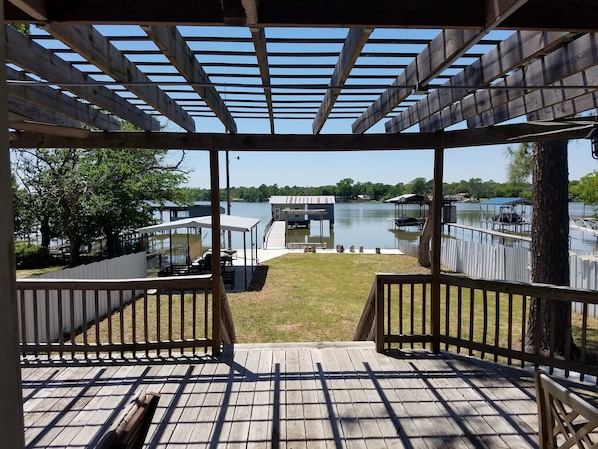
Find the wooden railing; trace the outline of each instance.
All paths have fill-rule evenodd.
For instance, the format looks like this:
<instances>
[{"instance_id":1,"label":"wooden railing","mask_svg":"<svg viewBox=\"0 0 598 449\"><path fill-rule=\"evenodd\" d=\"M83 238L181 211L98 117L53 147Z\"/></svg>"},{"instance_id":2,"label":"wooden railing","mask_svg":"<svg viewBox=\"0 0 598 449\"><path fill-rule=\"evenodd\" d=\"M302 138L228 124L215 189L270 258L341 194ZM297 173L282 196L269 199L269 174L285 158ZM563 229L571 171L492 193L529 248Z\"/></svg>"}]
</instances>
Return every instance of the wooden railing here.
<instances>
[{"instance_id":1,"label":"wooden railing","mask_svg":"<svg viewBox=\"0 0 598 449\"><path fill-rule=\"evenodd\" d=\"M528 284L476 279L453 275L441 274L437 300L433 300L432 275L426 274L403 275L399 274L378 274L367 301L360 321L354 336L354 340L375 340L379 351L395 348L425 348L450 351L518 366L540 366L550 371L556 368L580 373L583 380L584 375L598 375L597 359L598 355L597 320L588 316L588 306L598 303L598 295L595 291L583 290L537 284ZM556 354L553 350L543 351L538 347L526 351L525 340L528 324L530 301L534 297L541 298L549 303L553 311L550 320L545 325L552 329L556 326L556 302L581 303L581 313L572 313L572 336L579 353ZM571 346L567 340L564 346L568 350Z\"/></svg>"},{"instance_id":2,"label":"wooden railing","mask_svg":"<svg viewBox=\"0 0 598 449\"><path fill-rule=\"evenodd\" d=\"M138 357L143 355L189 351L194 353L199 349L206 351L213 346L215 328L212 321L214 304L211 293L212 276L196 276L144 279L108 280L87 280L23 279L17 281L20 345L22 355L39 354L77 357L82 356L86 358L94 354L98 357L102 354ZM234 326L223 284L220 305L220 336L217 340L225 344L234 342L235 336Z\"/></svg>"}]
</instances>

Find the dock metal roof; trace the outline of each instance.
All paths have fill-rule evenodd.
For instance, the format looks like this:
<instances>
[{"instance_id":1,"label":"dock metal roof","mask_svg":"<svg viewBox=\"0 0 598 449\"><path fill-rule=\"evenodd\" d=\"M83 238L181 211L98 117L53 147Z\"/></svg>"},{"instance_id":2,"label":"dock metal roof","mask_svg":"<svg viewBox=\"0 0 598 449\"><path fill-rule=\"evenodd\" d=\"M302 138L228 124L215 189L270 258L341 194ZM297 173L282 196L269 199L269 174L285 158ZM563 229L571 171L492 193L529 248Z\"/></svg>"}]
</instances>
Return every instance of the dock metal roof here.
<instances>
[{"instance_id":1,"label":"dock metal roof","mask_svg":"<svg viewBox=\"0 0 598 449\"><path fill-rule=\"evenodd\" d=\"M295 204L299 205L312 204L335 204L335 197L331 195L320 195L318 196L274 196L270 197L269 202L271 204L289 204L287 205Z\"/></svg>"}]
</instances>

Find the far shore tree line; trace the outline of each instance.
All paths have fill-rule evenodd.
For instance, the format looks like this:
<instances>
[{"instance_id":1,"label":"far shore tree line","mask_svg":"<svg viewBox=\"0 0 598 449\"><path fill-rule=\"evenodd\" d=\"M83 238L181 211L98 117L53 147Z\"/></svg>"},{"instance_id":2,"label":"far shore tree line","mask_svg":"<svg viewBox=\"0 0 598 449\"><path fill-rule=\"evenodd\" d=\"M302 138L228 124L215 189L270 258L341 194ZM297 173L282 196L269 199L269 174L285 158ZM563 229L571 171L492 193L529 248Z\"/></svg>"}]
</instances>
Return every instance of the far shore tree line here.
<instances>
[{"instance_id":1,"label":"far shore tree line","mask_svg":"<svg viewBox=\"0 0 598 449\"><path fill-rule=\"evenodd\" d=\"M368 182L357 182L350 178L345 178L333 185L327 185L314 187L298 186L283 186L262 184L258 187L230 187L230 198L237 201L254 202L265 202L272 196L312 196L331 195L343 201L352 201L362 199L369 199L375 201L382 201L399 195L412 193L424 195L428 195L432 193L433 180L428 180L423 177L418 177L406 183L389 184ZM476 200L483 198L503 197L532 199L532 183L526 181L526 176L519 174L510 181L503 183L492 181L484 181L478 178L443 184L443 195L458 195L466 199ZM590 204L598 204L598 172L593 172L578 180L569 181L569 193L573 199ZM189 188L191 197L196 201L210 201L210 189ZM226 201L226 189L221 189L220 196L222 201Z\"/></svg>"}]
</instances>

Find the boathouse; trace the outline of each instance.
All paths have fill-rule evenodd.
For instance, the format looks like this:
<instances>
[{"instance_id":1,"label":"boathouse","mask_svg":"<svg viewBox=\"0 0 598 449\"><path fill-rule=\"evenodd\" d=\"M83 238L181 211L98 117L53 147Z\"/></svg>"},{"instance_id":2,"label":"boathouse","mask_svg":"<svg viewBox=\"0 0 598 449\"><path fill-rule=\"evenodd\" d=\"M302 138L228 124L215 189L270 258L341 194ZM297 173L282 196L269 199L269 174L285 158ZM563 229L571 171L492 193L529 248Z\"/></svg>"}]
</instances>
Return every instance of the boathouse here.
<instances>
[{"instance_id":1,"label":"boathouse","mask_svg":"<svg viewBox=\"0 0 598 449\"><path fill-rule=\"evenodd\" d=\"M269 202L271 206L272 219L275 221L287 221L289 227L309 227L310 220L328 221L330 228L334 228L334 210L335 198L331 195L319 195L317 196L274 196L270 197Z\"/></svg>"}]
</instances>

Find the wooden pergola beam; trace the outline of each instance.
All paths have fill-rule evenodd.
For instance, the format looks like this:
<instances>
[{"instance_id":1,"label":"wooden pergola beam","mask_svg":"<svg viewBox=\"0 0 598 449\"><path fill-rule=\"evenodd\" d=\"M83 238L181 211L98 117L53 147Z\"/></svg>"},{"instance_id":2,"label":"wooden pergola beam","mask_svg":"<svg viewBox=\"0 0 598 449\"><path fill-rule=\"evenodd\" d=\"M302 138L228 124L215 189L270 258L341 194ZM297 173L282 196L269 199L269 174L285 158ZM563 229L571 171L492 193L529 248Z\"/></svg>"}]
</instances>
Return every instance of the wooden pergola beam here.
<instances>
[{"instance_id":1,"label":"wooden pergola beam","mask_svg":"<svg viewBox=\"0 0 598 449\"><path fill-rule=\"evenodd\" d=\"M459 102L425 119L420 122L420 130L427 132L432 132L440 130L507 103L521 96L534 87L551 85L577 73L590 68L598 63L598 54L593 50L598 44L597 34L590 33L580 37L557 49L538 60L511 74L502 81L494 84L492 89L480 90L470 95Z\"/></svg>"},{"instance_id":2,"label":"wooden pergola beam","mask_svg":"<svg viewBox=\"0 0 598 449\"><path fill-rule=\"evenodd\" d=\"M403 2L398 6L396 0L374 0L366 4L361 0L302 0L299 8L296 0L260 0L258 26L290 26L388 28L424 28L433 29L446 28L479 29L483 28L490 10L486 1L472 0L449 1L443 0L422 0L415 2ZM47 3L47 22L102 24L144 24L221 26L225 24L222 0L177 0L176 7L166 7L163 0L146 0L141 4L136 0L53 0ZM529 0L529 2L501 24L503 29L570 30L585 31L598 30L598 14L594 0ZM25 15L21 9L9 4L5 9L5 22L18 22L24 20L37 21ZM243 20L239 14L228 13L229 18Z\"/></svg>"},{"instance_id":3,"label":"wooden pergola beam","mask_svg":"<svg viewBox=\"0 0 598 449\"><path fill-rule=\"evenodd\" d=\"M160 132L156 133L130 132L92 132L88 138L78 139L31 133L17 133L12 136L12 147L17 148L46 147L115 148L129 148L207 150L224 148L237 151L300 151L304 152L331 151L406 150L427 150L439 147L446 148L454 148L512 143L535 140L529 136L548 131L559 131L558 139L574 139L586 137L587 129L567 123L556 123L542 126L535 124L522 123L478 129L448 131L432 133L372 134L355 135L347 134L276 134L228 134ZM549 140L554 137L548 136L540 140Z\"/></svg>"},{"instance_id":4,"label":"wooden pergola beam","mask_svg":"<svg viewBox=\"0 0 598 449\"><path fill-rule=\"evenodd\" d=\"M528 120L555 120L576 115L583 112L593 109L598 109L598 92L590 92L580 96L569 99L555 105L547 107L537 111L532 112L527 115Z\"/></svg>"},{"instance_id":5,"label":"wooden pergola beam","mask_svg":"<svg viewBox=\"0 0 598 449\"><path fill-rule=\"evenodd\" d=\"M264 29L260 27L250 27L250 30L260 73L261 79L264 86L264 94L268 111L270 127L270 131L273 135L275 132L274 111L272 95L272 90L269 86L271 85L270 70L268 60L268 55L266 45L266 38Z\"/></svg>"},{"instance_id":6,"label":"wooden pergola beam","mask_svg":"<svg viewBox=\"0 0 598 449\"><path fill-rule=\"evenodd\" d=\"M29 16L36 20L44 21L48 20L47 9L47 4L46 0L7 0L14 6Z\"/></svg>"},{"instance_id":7,"label":"wooden pergola beam","mask_svg":"<svg viewBox=\"0 0 598 449\"><path fill-rule=\"evenodd\" d=\"M80 123L66 116L52 110L48 110L40 106L25 102L21 99L8 94L8 104L9 120L14 121L32 120L37 122L50 123L61 126L70 127L75 127L80 126Z\"/></svg>"},{"instance_id":8,"label":"wooden pergola beam","mask_svg":"<svg viewBox=\"0 0 598 449\"><path fill-rule=\"evenodd\" d=\"M14 63L24 69L58 85L69 84L68 90L94 104L135 125L142 129L155 132L161 128L159 122L107 88L97 84L94 80L51 52L11 27L6 25L7 47L7 61Z\"/></svg>"},{"instance_id":9,"label":"wooden pergola beam","mask_svg":"<svg viewBox=\"0 0 598 449\"><path fill-rule=\"evenodd\" d=\"M171 63L188 82L193 84L193 89L201 96L208 106L222 122L228 132L235 133L237 130L236 124L233 118L220 95L211 82L208 75L194 56L184 39L176 28L171 26L150 26L144 28L145 31Z\"/></svg>"},{"instance_id":10,"label":"wooden pergola beam","mask_svg":"<svg viewBox=\"0 0 598 449\"><path fill-rule=\"evenodd\" d=\"M503 105L474 116L467 121L469 128L478 127L491 126L511 119L517 117L527 115L536 111L555 106L558 108L558 104L598 90L595 86L598 86L598 65L589 69L566 78L559 82L553 85L554 89L539 89L517 98ZM578 88L564 88L567 86L581 86Z\"/></svg>"},{"instance_id":11,"label":"wooden pergola beam","mask_svg":"<svg viewBox=\"0 0 598 449\"><path fill-rule=\"evenodd\" d=\"M457 89L458 86L485 86L519 66L525 61L535 58L544 52L550 50L563 43L569 33L557 32L548 33L537 31L521 31L513 34L487 53L443 84L447 88L433 90L428 95L393 118L385 123L386 132L393 133L400 132L413 126L428 117L459 101L476 89L470 88Z\"/></svg>"},{"instance_id":12,"label":"wooden pergola beam","mask_svg":"<svg viewBox=\"0 0 598 449\"><path fill-rule=\"evenodd\" d=\"M126 88L168 118L186 130L191 132L195 130L195 124L193 118L172 99L167 95L131 62L112 44L94 28L89 25L71 25L53 24L46 26L46 30L53 36L63 42L81 55L91 63L102 69L105 74L124 84Z\"/></svg>"},{"instance_id":13,"label":"wooden pergola beam","mask_svg":"<svg viewBox=\"0 0 598 449\"><path fill-rule=\"evenodd\" d=\"M490 31L496 28L519 8L529 0L505 0L499 1L487 0L484 26L476 30L464 30L446 29L441 31L422 51L396 79L388 90L383 93L352 125L353 133L362 133L366 131L391 112L399 104L416 90L425 90L429 82L450 66L483 38ZM402 88L398 86L413 86L413 88Z\"/></svg>"},{"instance_id":14,"label":"wooden pergola beam","mask_svg":"<svg viewBox=\"0 0 598 449\"><path fill-rule=\"evenodd\" d=\"M343 46L329 83L329 86L343 86L345 83L352 69L364 46L373 30L372 29L352 28L348 33ZM327 90L312 125L312 130L314 134L319 133L324 125L341 91L340 87Z\"/></svg>"},{"instance_id":15,"label":"wooden pergola beam","mask_svg":"<svg viewBox=\"0 0 598 449\"><path fill-rule=\"evenodd\" d=\"M17 98L24 102L37 105L47 110L52 110L72 119L76 122L85 123L95 128L105 130L117 130L121 128L119 121L103 113L98 109L93 107L63 93L60 90L51 88L47 86L28 86L20 84L9 83L7 86L7 91L10 96ZM18 80L24 82L28 81L32 82L35 80L23 73L7 67L7 75L9 80Z\"/></svg>"}]
</instances>

